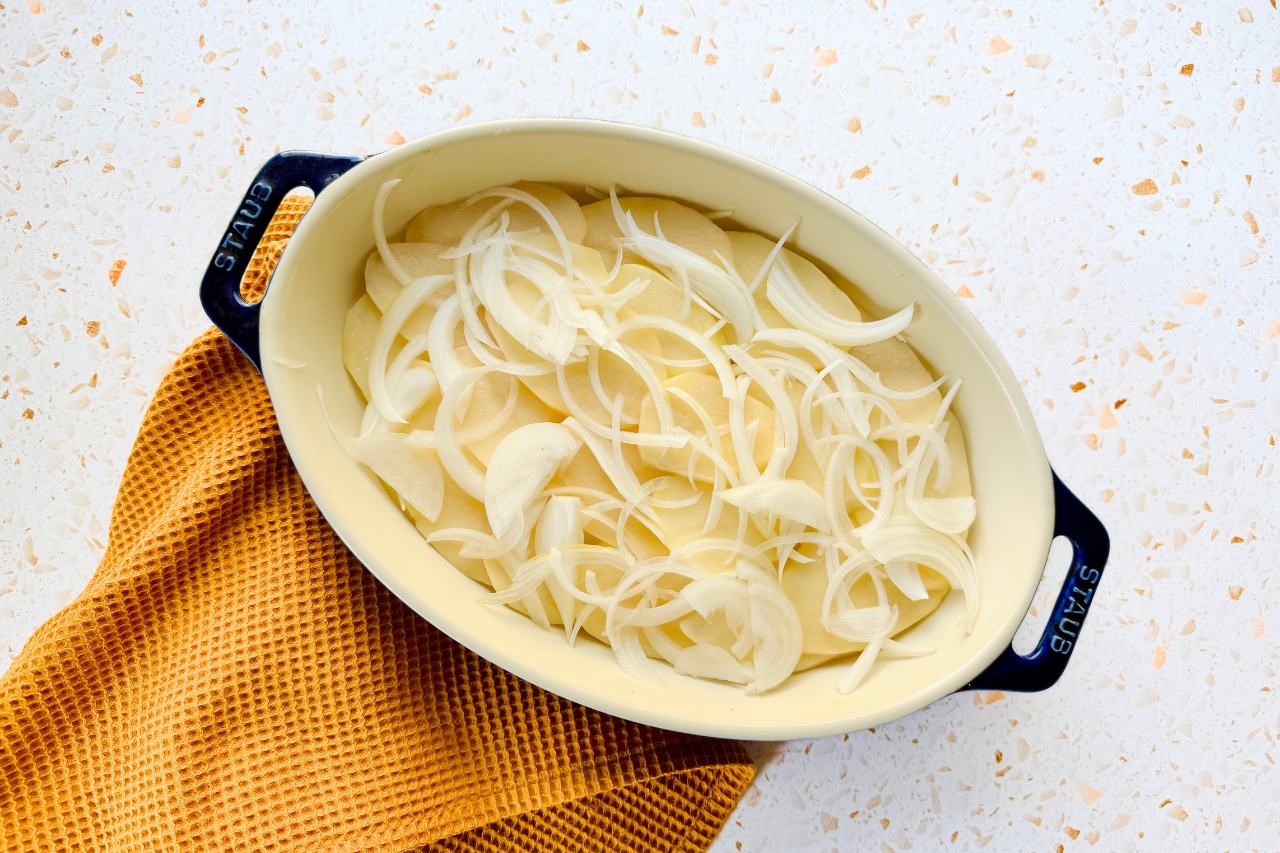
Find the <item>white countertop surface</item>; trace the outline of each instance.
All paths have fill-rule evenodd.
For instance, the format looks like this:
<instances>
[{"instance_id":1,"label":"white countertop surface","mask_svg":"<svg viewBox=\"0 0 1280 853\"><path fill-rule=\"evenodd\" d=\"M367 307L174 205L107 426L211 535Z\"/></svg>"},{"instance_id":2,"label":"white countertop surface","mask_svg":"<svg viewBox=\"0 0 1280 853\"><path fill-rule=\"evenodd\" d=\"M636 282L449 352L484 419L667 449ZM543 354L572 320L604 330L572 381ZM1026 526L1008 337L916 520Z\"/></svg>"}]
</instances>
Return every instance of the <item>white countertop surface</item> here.
<instances>
[{"instance_id":1,"label":"white countertop surface","mask_svg":"<svg viewBox=\"0 0 1280 853\"><path fill-rule=\"evenodd\" d=\"M1278 537L1280 275L1274 243L1280 233L1280 16L1271 0L1178 6L1164 1L987 5L896 0L795 3L482 2L293 4L215 0L173 3L102 0L3 0L0 32L0 668L15 656L31 631L83 588L101 556L118 479L149 396L176 354L206 326L196 288L219 235L257 167L281 148L362 154L463 122L522 116L592 116L664 128L726 146L782 168L847 202L909 247L965 299L1021 379L1056 471L1108 525L1112 557L1074 659L1059 685L1041 695L959 694L872 733L756 747L761 772L713 850L1280 850L1280 718L1275 584ZM1043 620L1050 585L1035 603Z\"/></svg>"}]
</instances>

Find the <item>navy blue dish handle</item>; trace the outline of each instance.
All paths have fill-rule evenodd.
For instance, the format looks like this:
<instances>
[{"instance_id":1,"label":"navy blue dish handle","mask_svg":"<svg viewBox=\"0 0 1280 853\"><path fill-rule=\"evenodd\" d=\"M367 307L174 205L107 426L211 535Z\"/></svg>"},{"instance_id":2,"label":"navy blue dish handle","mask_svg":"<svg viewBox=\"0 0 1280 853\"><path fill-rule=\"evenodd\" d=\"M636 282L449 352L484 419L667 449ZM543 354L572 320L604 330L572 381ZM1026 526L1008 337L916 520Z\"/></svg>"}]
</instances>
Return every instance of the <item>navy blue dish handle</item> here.
<instances>
[{"instance_id":1,"label":"navy blue dish handle","mask_svg":"<svg viewBox=\"0 0 1280 853\"><path fill-rule=\"evenodd\" d=\"M203 278L200 294L204 310L214 324L260 369L259 336L259 304L245 302L240 293L241 280L269 222L285 196L296 187L306 187L318 195L325 187L366 158L291 151L279 153L267 161L258 173L225 232Z\"/></svg>"},{"instance_id":2,"label":"navy blue dish handle","mask_svg":"<svg viewBox=\"0 0 1280 853\"><path fill-rule=\"evenodd\" d=\"M1054 537L1064 536L1073 548L1072 562L1045 629L1034 651L1029 656L1022 656L1009 647L985 670L962 689L1032 692L1048 689L1060 678L1076 645L1084 620L1091 605L1109 553L1109 537L1101 522L1053 473L1055 508Z\"/></svg>"}]
</instances>

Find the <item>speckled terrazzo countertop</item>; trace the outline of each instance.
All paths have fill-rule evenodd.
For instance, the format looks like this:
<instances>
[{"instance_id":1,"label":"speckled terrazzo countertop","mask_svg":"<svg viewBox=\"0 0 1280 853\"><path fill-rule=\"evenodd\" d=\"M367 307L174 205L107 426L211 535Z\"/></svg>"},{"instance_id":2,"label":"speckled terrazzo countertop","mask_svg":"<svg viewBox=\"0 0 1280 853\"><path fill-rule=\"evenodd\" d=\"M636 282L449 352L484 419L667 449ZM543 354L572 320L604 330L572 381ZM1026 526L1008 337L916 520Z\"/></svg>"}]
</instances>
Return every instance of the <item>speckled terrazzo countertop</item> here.
<instances>
[{"instance_id":1,"label":"speckled terrazzo countertop","mask_svg":"<svg viewBox=\"0 0 1280 853\"><path fill-rule=\"evenodd\" d=\"M803 4L720 2L336 3L328 10L258 0L118 3L113 0L2 0L0 21L0 666L6 665L37 626L84 587L103 551L113 494L145 404L173 357L206 326L196 285L233 207L260 163L281 148L367 154L460 122L537 115L593 116L665 128L727 146L786 170L856 207L931 265L987 328L1022 381L1055 469L1101 517L1113 536L1112 558L1076 656L1059 685L1040 695L959 694L883 728L833 739L757 746L761 772L713 850L1280 850L1280 719L1274 569L1278 553L1280 275L1274 245L1280 229L1280 14L1271 0L1208 4L1119 1L998 5L871 0ZM1035 603L1043 620L1050 583Z\"/></svg>"}]
</instances>

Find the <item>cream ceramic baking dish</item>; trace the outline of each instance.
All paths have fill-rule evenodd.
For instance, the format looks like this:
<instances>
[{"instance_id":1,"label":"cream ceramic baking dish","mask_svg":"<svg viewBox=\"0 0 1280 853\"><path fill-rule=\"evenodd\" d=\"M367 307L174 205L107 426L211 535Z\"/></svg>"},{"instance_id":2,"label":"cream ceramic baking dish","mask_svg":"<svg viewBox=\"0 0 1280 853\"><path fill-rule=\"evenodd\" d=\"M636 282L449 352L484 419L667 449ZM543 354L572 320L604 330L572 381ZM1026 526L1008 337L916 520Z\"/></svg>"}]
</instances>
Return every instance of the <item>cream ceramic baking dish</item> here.
<instances>
[{"instance_id":1,"label":"cream ceramic baking dish","mask_svg":"<svg viewBox=\"0 0 1280 853\"><path fill-rule=\"evenodd\" d=\"M368 159L289 152L272 157L257 176L220 243L202 285L202 300L211 318L262 370L283 436L299 474L330 525L364 565L416 612L460 643L496 664L558 695L634 721L704 735L770 740L828 735L883 724L963 688L1041 690L1057 681L1071 654L1107 558L1108 540L1102 525L1053 475L1019 383L987 335L946 286L902 246L846 206L783 172L713 145L655 130L605 122L567 119L511 121L473 125L432 135ZM606 187L679 199L703 209L733 209L736 222L767 235L779 235L799 216L802 223L790 244L855 285L879 317L914 302L917 316L904 337L934 370L964 377L955 408L967 435L978 518L969 536L982 588L981 608L972 634L957 632L964 598L950 594L937 612L904 636L914 642L938 644L938 652L922 658L880 661L855 693L840 695L828 666L795 675L775 690L756 696L720 683L669 677L662 689L643 685L624 674L605 645L582 640L573 648L513 610L476 603L482 589L439 556L395 505L376 478L344 452L327 427L320 397L339 430L356 433L365 402L340 361L340 338L345 312L363 291L363 263L374 247L370 219L376 189L392 177L402 179L386 210L387 231L394 234L422 207L518 180ZM239 297L239 280L281 197L296 186L309 186L318 196L288 244L261 305L248 305ZM1031 656L1018 656L1009 646L1039 584L1051 540L1059 534L1071 540L1075 556L1044 635Z\"/></svg>"}]
</instances>

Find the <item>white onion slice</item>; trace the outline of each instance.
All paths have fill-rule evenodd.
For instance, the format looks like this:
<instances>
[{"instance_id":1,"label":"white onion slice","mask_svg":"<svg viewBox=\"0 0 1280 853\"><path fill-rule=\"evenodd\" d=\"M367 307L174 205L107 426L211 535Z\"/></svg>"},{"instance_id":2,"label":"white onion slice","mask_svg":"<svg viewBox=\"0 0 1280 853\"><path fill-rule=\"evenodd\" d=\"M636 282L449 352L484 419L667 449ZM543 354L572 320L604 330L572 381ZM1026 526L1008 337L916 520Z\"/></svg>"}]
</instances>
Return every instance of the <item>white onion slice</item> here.
<instances>
[{"instance_id":1,"label":"white onion slice","mask_svg":"<svg viewBox=\"0 0 1280 853\"><path fill-rule=\"evenodd\" d=\"M577 452L582 444L561 424L538 422L519 427L503 437L494 450L484 478L484 505L492 533L500 541L511 547L523 532L524 510L538 495L557 472L562 469Z\"/></svg>"},{"instance_id":2,"label":"white onion slice","mask_svg":"<svg viewBox=\"0 0 1280 853\"><path fill-rule=\"evenodd\" d=\"M458 440L454 424L454 415L463 393L469 390L474 382L484 375L500 370L500 366L483 366L463 371L445 393L437 410L434 431L441 462L453 480L468 494L477 500L483 501L485 492L485 476L466 456Z\"/></svg>"},{"instance_id":3,"label":"white onion slice","mask_svg":"<svg viewBox=\"0 0 1280 853\"><path fill-rule=\"evenodd\" d=\"M798 279L785 254L779 254L767 279L766 294L769 301L787 321L797 328L815 335L830 344L841 346L867 345L885 340L904 331L913 318L914 305L910 304L888 318L869 322L850 321L838 319L820 305Z\"/></svg>"},{"instance_id":4,"label":"white onion slice","mask_svg":"<svg viewBox=\"0 0 1280 853\"><path fill-rule=\"evenodd\" d=\"M970 555L952 538L918 522L896 519L883 528L863 537L863 543L879 562L886 563L895 560L905 560L925 565L944 575L952 585L966 596L966 615L961 627L968 633L976 621L979 605L979 597L976 572Z\"/></svg>"},{"instance_id":5,"label":"white onion slice","mask_svg":"<svg viewBox=\"0 0 1280 853\"><path fill-rule=\"evenodd\" d=\"M730 651L741 660L754 648L755 638L752 628L750 601L746 584L736 578L726 575L712 575L689 582L681 591L681 595L701 617L709 622L722 613L729 629L735 635L735 641Z\"/></svg>"},{"instance_id":6,"label":"white onion slice","mask_svg":"<svg viewBox=\"0 0 1280 853\"><path fill-rule=\"evenodd\" d=\"M928 599L928 594L919 571L918 564L904 560L889 560L885 565L885 571L890 581L910 600L915 601Z\"/></svg>"},{"instance_id":7,"label":"white onion slice","mask_svg":"<svg viewBox=\"0 0 1280 853\"><path fill-rule=\"evenodd\" d=\"M404 435L388 432L373 432L351 441L350 451L355 458L366 465L399 495L403 502L411 506L433 523L438 517L442 507L444 490L440 464L432 451L414 446Z\"/></svg>"},{"instance_id":8,"label":"white onion slice","mask_svg":"<svg viewBox=\"0 0 1280 853\"><path fill-rule=\"evenodd\" d=\"M651 235L639 228L629 212L623 212L615 194L611 193L615 218L623 236L619 241L620 246L633 251L693 293L703 298L733 329L738 341L744 343L750 340L753 329L751 296L744 288L737 286L725 270L693 252L657 236Z\"/></svg>"},{"instance_id":9,"label":"white onion slice","mask_svg":"<svg viewBox=\"0 0 1280 853\"><path fill-rule=\"evenodd\" d=\"M436 290L452 282L449 276L429 276L413 280L402 289L382 318L371 350L369 366L369 381L370 395L382 416L394 423L406 423L405 419L396 411L388 393L386 381L387 360L391 347L405 322Z\"/></svg>"},{"instance_id":10,"label":"white onion slice","mask_svg":"<svg viewBox=\"0 0 1280 853\"><path fill-rule=\"evenodd\" d=\"M847 694L853 692L866 676L877 657L886 639L883 635L875 638L860 652L856 661L838 683L837 688L841 694Z\"/></svg>"},{"instance_id":11,"label":"white onion slice","mask_svg":"<svg viewBox=\"0 0 1280 853\"><path fill-rule=\"evenodd\" d=\"M754 637L753 662L755 669L754 680L748 692L760 693L776 687L793 673L803 651L803 632L798 613L791 601L782 590L775 575L759 568L746 561L738 561L737 574L746 581L752 630Z\"/></svg>"},{"instance_id":12,"label":"white onion slice","mask_svg":"<svg viewBox=\"0 0 1280 853\"><path fill-rule=\"evenodd\" d=\"M732 654L717 646L702 644L696 644L680 651L673 662L676 674L740 684L748 683L748 675L741 662L734 658Z\"/></svg>"},{"instance_id":13,"label":"white onion slice","mask_svg":"<svg viewBox=\"0 0 1280 853\"><path fill-rule=\"evenodd\" d=\"M759 480L753 483L724 490L719 494L724 501L749 513L771 512L777 516L797 521L824 533L830 533L832 528L824 498L802 481L782 478Z\"/></svg>"},{"instance_id":14,"label":"white onion slice","mask_svg":"<svg viewBox=\"0 0 1280 853\"><path fill-rule=\"evenodd\" d=\"M373 207L373 230L376 247L382 260L392 274L402 286L406 286L413 280L390 249L386 236L384 225L384 212L387 199L391 191L400 183L402 179L393 179L385 182L378 188Z\"/></svg>"}]
</instances>

